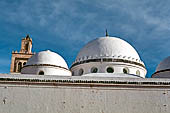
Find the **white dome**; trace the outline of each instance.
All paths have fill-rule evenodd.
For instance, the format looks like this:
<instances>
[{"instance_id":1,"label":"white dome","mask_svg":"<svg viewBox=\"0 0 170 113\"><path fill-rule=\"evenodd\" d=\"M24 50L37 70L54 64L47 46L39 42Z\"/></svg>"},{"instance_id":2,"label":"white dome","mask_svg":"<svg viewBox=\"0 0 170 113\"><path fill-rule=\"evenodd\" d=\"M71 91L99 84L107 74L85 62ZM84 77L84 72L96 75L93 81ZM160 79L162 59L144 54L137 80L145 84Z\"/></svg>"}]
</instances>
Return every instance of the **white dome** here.
<instances>
[{"instance_id":1,"label":"white dome","mask_svg":"<svg viewBox=\"0 0 170 113\"><path fill-rule=\"evenodd\" d=\"M113 73L117 74L124 73L128 74L139 75L144 78L147 72L144 64L140 59L140 58L137 52L136 51L130 44L123 40L115 37L110 37L106 36L108 37L101 37L91 41L82 48L77 56L76 60L73 63L71 67L71 71L72 71L74 76L80 76L85 74L94 73Z\"/></svg>"},{"instance_id":2,"label":"white dome","mask_svg":"<svg viewBox=\"0 0 170 113\"><path fill-rule=\"evenodd\" d=\"M91 59L96 58L107 57L122 58L120 59L134 60L139 62L140 60L140 58L137 52L136 51L130 44L123 40L115 37L100 37L102 38L98 38L90 42L81 49L76 59L76 61L80 61L84 59L93 58Z\"/></svg>"},{"instance_id":3,"label":"white dome","mask_svg":"<svg viewBox=\"0 0 170 113\"><path fill-rule=\"evenodd\" d=\"M170 69L170 56L166 58L162 61L160 63L157 67L156 70L156 72L168 69Z\"/></svg>"},{"instance_id":4,"label":"white dome","mask_svg":"<svg viewBox=\"0 0 170 113\"><path fill-rule=\"evenodd\" d=\"M53 65L61 67L68 69L68 67L65 61L61 56L56 53L52 52L48 50L47 51L43 51L36 54L31 57L26 64L26 66L29 65L45 64L49 65Z\"/></svg>"}]
</instances>

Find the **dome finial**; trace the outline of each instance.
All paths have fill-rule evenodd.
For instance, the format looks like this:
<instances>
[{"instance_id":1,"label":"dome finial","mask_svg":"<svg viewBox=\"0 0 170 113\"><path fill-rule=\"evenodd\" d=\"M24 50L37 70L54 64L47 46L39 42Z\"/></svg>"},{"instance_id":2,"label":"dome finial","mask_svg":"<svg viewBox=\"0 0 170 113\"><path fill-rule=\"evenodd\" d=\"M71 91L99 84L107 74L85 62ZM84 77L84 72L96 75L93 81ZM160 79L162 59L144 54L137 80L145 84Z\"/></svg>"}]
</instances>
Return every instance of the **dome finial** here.
<instances>
[{"instance_id":1,"label":"dome finial","mask_svg":"<svg viewBox=\"0 0 170 113\"><path fill-rule=\"evenodd\" d=\"M107 31L107 28L106 30L106 37L109 37L109 35Z\"/></svg>"}]
</instances>

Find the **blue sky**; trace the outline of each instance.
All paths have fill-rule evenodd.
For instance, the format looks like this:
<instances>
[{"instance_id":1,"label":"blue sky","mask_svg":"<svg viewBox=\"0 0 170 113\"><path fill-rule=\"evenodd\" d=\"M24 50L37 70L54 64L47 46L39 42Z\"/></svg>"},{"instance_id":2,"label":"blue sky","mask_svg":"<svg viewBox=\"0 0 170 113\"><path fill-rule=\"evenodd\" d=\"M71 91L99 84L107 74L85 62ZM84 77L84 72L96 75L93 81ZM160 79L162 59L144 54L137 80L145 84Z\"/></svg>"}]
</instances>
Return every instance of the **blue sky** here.
<instances>
[{"instance_id":1,"label":"blue sky","mask_svg":"<svg viewBox=\"0 0 170 113\"><path fill-rule=\"evenodd\" d=\"M170 51L169 47L170 43L170 6L169 8L170 1L166 0L0 0L0 69L0 73L9 73L10 68L11 54L12 50L20 50L20 44L21 38L26 36L26 34L30 34L30 36L33 40L33 51L37 52L48 49L52 51L56 52L63 56L67 62L70 67L80 49L88 42L98 37L101 37L105 35L105 29L107 28L111 36L115 36L120 37L130 43L138 52L141 58L144 62L148 71L148 77L154 72L157 65L162 60L166 57L170 55Z\"/></svg>"}]
</instances>

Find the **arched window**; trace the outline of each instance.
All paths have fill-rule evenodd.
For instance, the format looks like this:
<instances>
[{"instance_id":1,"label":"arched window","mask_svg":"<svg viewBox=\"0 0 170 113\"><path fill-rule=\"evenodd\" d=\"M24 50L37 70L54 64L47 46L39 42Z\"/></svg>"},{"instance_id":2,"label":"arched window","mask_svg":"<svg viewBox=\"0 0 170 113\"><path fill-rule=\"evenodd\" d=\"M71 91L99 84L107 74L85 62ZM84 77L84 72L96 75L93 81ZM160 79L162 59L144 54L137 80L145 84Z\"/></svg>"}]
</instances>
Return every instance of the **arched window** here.
<instances>
[{"instance_id":1,"label":"arched window","mask_svg":"<svg viewBox=\"0 0 170 113\"><path fill-rule=\"evenodd\" d=\"M40 71L39 74L40 75L44 75L44 71Z\"/></svg>"},{"instance_id":2,"label":"arched window","mask_svg":"<svg viewBox=\"0 0 170 113\"><path fill-rule=\"evenodd\" d=\"M108 73L113 73L114 71L115 70L111 67L108 67L107 70Z\"/></svg>"},{"instance_id":3,"label":"arched window","mask_svg":"<svg viewBox=\"0 0 170 113\"><path fill-rule=\"evenodd\" d=\"M129 69L127 68L123 68L123 73L125 74L129 74Z\"/></svg>"},{"instance_id":4,"label":"arched window","mask_svg":"<svg viewBox=\"0 0 170 113\"><path fill-rule=\"evenodd\" d=\"M20 61L18 64L18 72L21 72L22 64Z\"/></svg>"},{"instance_id":5,"label":"arched window","mask_svg":"<svg viewBox=\"0 0 170 113\"><path fill-rule=\"evenodd\" d=\"M84 71L85 70L81 69L79 71L79 75L83 75Z\"/></svg>"},{"instance_id":6,"label":"arched window","mask_svg":"<svg viewBox=\"0 0 170 113\"><path fill-rule=\"evenodd\" d=\"M98 72L98 68L94 67L91 68L91 73L97 73Z\"/></svg>"}]
</instances>

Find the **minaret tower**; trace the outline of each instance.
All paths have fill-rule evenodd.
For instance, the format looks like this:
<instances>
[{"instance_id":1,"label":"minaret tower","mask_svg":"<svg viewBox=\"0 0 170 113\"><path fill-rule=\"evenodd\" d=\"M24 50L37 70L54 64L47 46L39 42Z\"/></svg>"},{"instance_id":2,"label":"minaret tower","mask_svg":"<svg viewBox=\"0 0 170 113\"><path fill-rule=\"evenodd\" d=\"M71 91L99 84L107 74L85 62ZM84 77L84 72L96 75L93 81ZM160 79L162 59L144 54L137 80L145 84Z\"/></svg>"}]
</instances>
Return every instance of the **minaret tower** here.
<instances>
[{"instance_id":1,"label":"minaret tower","mask_svg":"<svg viewBox=\"0 0 170 113\"><path fill-rule=\"evenodd\" d=\"M25 65L28 59L33 55L32 50L32 40L29 36L28 34L26 37L22 39L21 44L21 48L19 52L15 51L12 52L12 56L11 63L10 73L19 73L21 72L21 68Z\"/></svg>"},{"instance_id":2,"label":"minaret tower","mask_svg":"<svg viewBox=\"0 0 170 113\"><path fill-rule=\"evenodd\" d=\"M32 53L32 40L29 36L28 34L26 37L22 39L21 46L20 54L21 53Z\"/></svg>"}]
</instances>

